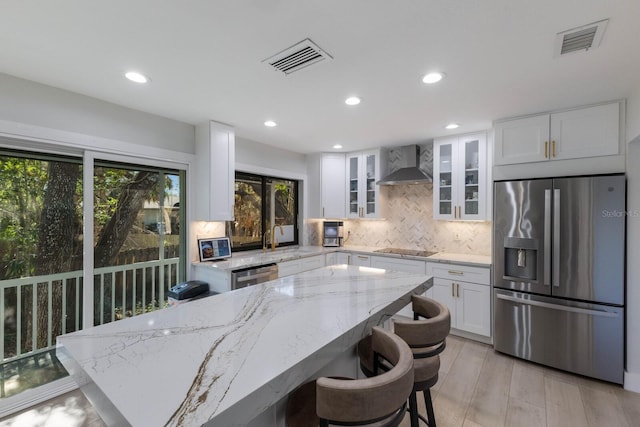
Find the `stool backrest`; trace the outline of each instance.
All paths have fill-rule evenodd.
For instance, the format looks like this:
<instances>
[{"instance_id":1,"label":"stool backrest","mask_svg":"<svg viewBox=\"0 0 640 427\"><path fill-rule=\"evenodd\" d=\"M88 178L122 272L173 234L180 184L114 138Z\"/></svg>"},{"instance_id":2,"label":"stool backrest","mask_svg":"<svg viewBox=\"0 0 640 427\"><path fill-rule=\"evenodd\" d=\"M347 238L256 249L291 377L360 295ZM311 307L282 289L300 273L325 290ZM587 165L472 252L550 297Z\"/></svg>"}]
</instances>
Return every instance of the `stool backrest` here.
<instances>
[{"instance_id":1,"label":"stool backrest","mask_svg":"<svg viewBox=\"0 0 640 427\"><path fill-rule=\"evenodd\" d=\"M372 422L392 415L404 406L413 388L413 355L411 350L403 340L394 334L378 327L374 327L372 331L372 344L375 357L381 356L394 365L390 370L370 378L354 380L343 380L323 377L318 378L316 388L317 393L316 406L317 415L322 419L338 423L359 423Z\"/></svg>"},{"instance_id":2,"label":"stool backrest","mask_svg":"<svg viewBox=\"0 0 640 427\"><path fill-rule=\"evenodd\" d=\"M426 348L441 345L449 334L451 321L448 308L435 300L419 295L412 295L412 306L414 313L426 319L412 320L394 320L394 332L399 336L413 348Z\"/></svg>"}]
</instances>

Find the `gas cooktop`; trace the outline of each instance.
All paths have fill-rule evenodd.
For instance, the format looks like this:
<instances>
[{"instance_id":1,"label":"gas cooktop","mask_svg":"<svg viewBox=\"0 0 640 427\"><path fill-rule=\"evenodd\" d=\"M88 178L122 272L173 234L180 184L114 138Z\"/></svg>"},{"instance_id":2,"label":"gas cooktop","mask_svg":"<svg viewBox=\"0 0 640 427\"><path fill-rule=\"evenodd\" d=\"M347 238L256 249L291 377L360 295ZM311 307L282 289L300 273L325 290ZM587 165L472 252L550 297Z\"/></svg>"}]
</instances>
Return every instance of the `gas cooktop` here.
<instances>
[{"instance_id":1,"label":"gas cooktop","mask_svg":"<svg viewBox=\"0 0 640 427\"><path fill-rule=\"evenodd\" d=\"M384 248L375 251L375 252L384 253L413 256L426 257L436 254L437 252L433 251L423 250L410 249L394 248Z\"/></svg>"}]
</instances>

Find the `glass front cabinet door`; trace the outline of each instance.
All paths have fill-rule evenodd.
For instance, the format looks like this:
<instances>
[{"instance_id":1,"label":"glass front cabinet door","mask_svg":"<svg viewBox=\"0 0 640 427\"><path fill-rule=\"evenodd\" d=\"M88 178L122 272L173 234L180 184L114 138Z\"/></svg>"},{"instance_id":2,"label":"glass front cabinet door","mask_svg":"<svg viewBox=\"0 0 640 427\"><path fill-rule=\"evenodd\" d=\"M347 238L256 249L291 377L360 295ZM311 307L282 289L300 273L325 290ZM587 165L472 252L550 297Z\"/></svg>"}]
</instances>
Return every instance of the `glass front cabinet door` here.
<instances>
[{"instance_id":1,"label":"glass front cabinet door","mask_svg":"<svg viewBox=\"0 0 640 427\"><path fill-rule=\"evenodd\" d=\"M346 155L347 179L347 202L348 210L347 215L350 218L377 218L380 216L379 209L379 187L375 182L380 179L380 151L378 150L364 152L352 153Z\"/></svg>"},{"instance_id":2,"label":"glass front cabinet door","mask_svg":"<svg viewBox=\"0 0 640 427\"><path fill-rule=\"evenodd\" d=\"M476 134L443 138L434 140L434 183L433 187L434 219L457 220L486 220L486 134Z\"/></svg>"}]
</instances>

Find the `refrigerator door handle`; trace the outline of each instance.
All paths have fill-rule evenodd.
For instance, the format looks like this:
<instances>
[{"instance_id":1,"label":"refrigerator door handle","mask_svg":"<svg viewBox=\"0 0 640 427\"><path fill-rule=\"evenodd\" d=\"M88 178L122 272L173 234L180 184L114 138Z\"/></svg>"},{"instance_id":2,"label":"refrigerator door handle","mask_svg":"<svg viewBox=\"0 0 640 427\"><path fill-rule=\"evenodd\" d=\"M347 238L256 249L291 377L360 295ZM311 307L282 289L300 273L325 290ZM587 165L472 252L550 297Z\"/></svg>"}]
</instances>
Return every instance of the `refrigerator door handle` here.
<instances>
[{"instance_id":1,"label":"refrigerator door handle","mask_svg":"<svg viewBox=\"0 0 640 427\"><path fill-rule=\"evenodd\" d=\"M543 261L544 269L544 273L543 284L548 287L551 283L551 189L544 189L544 241L543 243L544 247L544 257Z\"/></svg>"},{"instance_id":2,"label":"refrigerator door handle","mask_svg":"<svg viewBox=\"0 0 640 427\"><path fill-rule=\"evenodd\" d=\"M553 212L553 264L552 284L555 288L560 286L560 195L560 189L554 189Z\"/></svg>"},{"instance_id":3,"label":"refrigerator door handle","mask_svg":"<svg viewBox=\"0 0 640 427\"><path fill-rule=\"evenodd\" d=\"M606 317L619 317L619 313L610 312L599 310L581 308L554 304L538 301L525 299L506 295L498 294L496 298L503 300L528 305L552 309L575 313Z\"/></svg>"}]
</instances>

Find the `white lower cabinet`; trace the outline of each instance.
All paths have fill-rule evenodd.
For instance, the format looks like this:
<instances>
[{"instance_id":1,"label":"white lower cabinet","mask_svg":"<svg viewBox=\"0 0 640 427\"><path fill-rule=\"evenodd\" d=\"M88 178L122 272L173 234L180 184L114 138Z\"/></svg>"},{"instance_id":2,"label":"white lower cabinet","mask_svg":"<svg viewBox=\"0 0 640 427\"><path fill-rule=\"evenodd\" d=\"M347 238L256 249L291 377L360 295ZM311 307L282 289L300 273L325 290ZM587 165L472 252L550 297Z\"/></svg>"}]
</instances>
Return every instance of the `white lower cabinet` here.
<instances>
[{"instance_id":1,"label":"white lower cabinet","mask_svg":"<svg viewBox=\"0 0 640 427\"><path fill-rule=\"evenodd\" d=\"M329 266L329 265L350 264L351 254L343 252L333 252L326 255L326 265Z\"/></svg>"},{"instance_id":2,"label":"white lower cabinet","mask_svg":"<svg viewBox=\"0 0 640 427\"><path fill-rule=\"evenodd\" d=\"M371 267L371 256L357 253L351 255L350 260L350 265L362 266Z\"/></svg>"},{"instance_id":3,"label":"white lower cabinet","mask_svg":"<svg viewBox=\"0 0 640 427\"><path fill-rule=\"evenodd\" d=\"M426 274L426 261L380 256L371 256L371 267L399 271L421 274Z\"/></svg>"},{"instance_id":4,"label":"white lower cabinet","mask_svg":"<svg viewBox=\"0 0 640 427\"><path fill-rule=\"evenodd\" d=\"M434 278L433 294L433 298L445 305L449 308L451 315L451 327L458 330L472 333L488 337L491 337L490 322L490 286L439 278Z\"/></svg>"},{"instance_id":5,"label":"white lower cabinet","mask_svg":"<svg viewBox=\"0 0 640 427\"><path fill-rule=\"evenodd\" d=\"M461 331L491 338L491 302L490 269L485 267L479 267L447 263L427 263L427 274L432 274L434 278L433 293L433 298L448 307L450 311L452 332Z\"/></svg>"},{"instance_id":6,"label":"white lower cabinet","mask_svg":"<svg viewBox=\"0 0 640 427\"><path fill-rule=\"evenodd\" d=\"M283 277L326 266L325 265L325 255L315 255L317 256L306 257L288 261L285 261L278 263L278 278Z\"/></svg>"}]
</instances>

